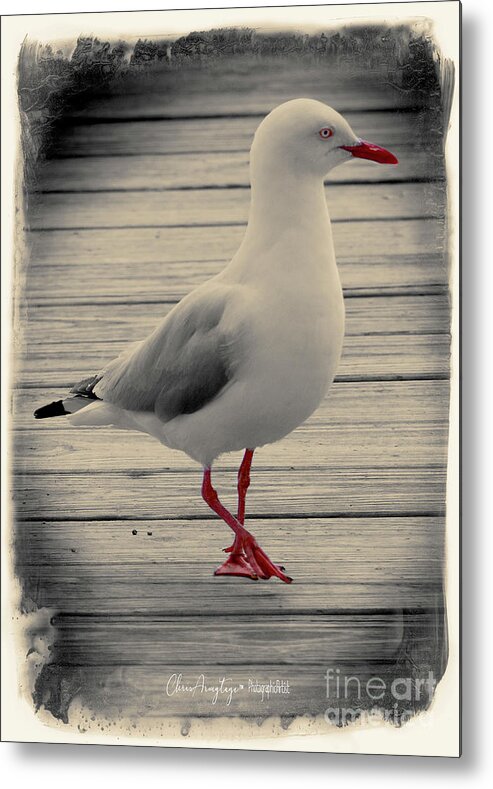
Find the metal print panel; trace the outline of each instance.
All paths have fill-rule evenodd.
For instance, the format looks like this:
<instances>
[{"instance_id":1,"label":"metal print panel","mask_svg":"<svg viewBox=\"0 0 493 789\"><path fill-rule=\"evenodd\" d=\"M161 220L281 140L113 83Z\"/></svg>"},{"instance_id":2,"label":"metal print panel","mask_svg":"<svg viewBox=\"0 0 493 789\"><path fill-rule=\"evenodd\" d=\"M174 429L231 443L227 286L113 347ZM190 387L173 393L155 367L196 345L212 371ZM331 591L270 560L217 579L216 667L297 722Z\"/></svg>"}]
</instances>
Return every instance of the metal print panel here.
<instances>
[{"instance_id":1,"label":"metal print panel","mask_svg":"<svg viewBox=\"0 0 493 789\"><path fill-rule=\"evenodd\" d=\"M7 153L18 164L8 192L15 242L6 252L13 347L7 404L11 442L6 483L12 491L12 505L4 514L5 603L11 612L4 624L7 732L10 739L110 743L458 755L458 507L457 503L458 181L458 2L57 16L48 17L9 17L4 28L13 69Z\"/></svg>"}]
</instances>

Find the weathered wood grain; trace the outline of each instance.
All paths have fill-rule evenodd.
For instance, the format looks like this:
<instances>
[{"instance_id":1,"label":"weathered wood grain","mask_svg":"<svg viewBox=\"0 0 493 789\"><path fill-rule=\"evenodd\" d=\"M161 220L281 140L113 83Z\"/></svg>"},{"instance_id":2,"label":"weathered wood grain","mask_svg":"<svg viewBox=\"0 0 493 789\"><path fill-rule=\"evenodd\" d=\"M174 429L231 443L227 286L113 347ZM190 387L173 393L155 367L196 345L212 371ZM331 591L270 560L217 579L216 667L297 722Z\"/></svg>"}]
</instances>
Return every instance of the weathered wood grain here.
<instances>
[{"instance_id":1,"label":"weathered wood grain","mask_svg":"<svg viewBox=\"0 0 493 789\"><path fill-rule=\"evenodd\" d=\"M33 254L33 263L27 272L29 287L25 292L30 305L52 304L70 308L77 304L91 305L95 309L100 304L106 313L108 304L115 303L135 304L175 302L206 280L222 271L228 260L165 260L146 262L142 257L144 250L136 250L134 260L118 260L127 256L123 248L121 252L112 248L111 239L103 239L104 248L94 254L77 248L77 239L73 239L72 255L67 250L64 262L36 264L36 253ZM448 271L443 255L423 252L410 255L396 254L386 255L342 258L338 256L340 276L346 295L402 295L443 293L447 287ZM101 262L92 262L93 257L101 258ZM132 239L128 237L128 247L132 246ZM205 250L194 247L199 254ZM189 254L195 251L189 247Z\"/></svg>"},{"instance_id":2,"label":"weathered wood grain","mask_svg":"<svg viewBox=\"0 0 493 789\"><path fill-rule=\"evenodd\" d=\"M132 263L137 270L140 263L179 261L229 260L239 247L245 232L244 227L207 227L135 228L121 228L108 231L101 229L70 231L31 232L32 253L31 266L69 264L75 269L86 264L103 265ZM444 221L439 219L419 219L386 222L370 221L339 223L334 225L333 233L338 261L370 262L376 256L389 257L389 241L396 252L397 261L400 255L426 254L430 255L442 251L444 242Z\"/></svg>"},{"instance_id":3,"label":"weathered wood grain","mask_svg":"<svg viewBox=\"0 0 493 789\"><path fill-rule=\"evenodd\" d=\"M75 120L72 126L65 126L62 133L53 141L50 153L52 157L105 156L168 154L196 152L204 153L249 150L255 132L263 116L250 117L202 118L173 119L148 121L140 119L106 123L80 124ZM347 113L345 117L357 135L389 148L396 145L428 146L439 143L439 130L430 126L429 118L422 112L408 112L391 111L378 113L358 112Z\"/></svg>"},{"instance_id":4,"label":"weathered wood grain","mask_svg":"<svg viewBox=\"0 0 493 789\"><path fill-rule=\"evenodd\" d=\"M353 427L322 424L318 419L301 426L281 442L258 450L255 468L281 468L287 463L294 469L323 467L332 468L368 465L373 467L439 465L445 465L447 448L447 427L443 425L431 425L413 426L390 422L373 426L357 424ZM168 451L157 444L155 439L138 434L101 428L97 430L97 448L94 430L75 430L68 425L64 434L57 430L39 430L36 422L30 430L22 430L14 440L15 459L14 468L25 471L32 468L36 471L45 470L55 473L102 470L107 471L163 471L167 467L178 469L195 469L196 465L181 453ZM218 466L237 470L242 458L236 454L224 457Z\"/></svg>"},{"instance_id":5,"label":"weathered wood grain","mask_svg":"<svg viewBox=\"0 0 493 789\"><path fill-rule=\"evenodd\" d=\"M214 587L223 587L222 579L217 580L213 575L214 569L225 559L220 547L215 553L211 551L205 533L190 550L189 557L181 563L171 559L159 558L161 552L144 562L108 566L101 558L102 544L92 560L82 565L57 554L44 563L42 550L39 562L18 566L28 583L45 589L55 607L64 611L69 610L63 587L79 593L82 607L91 602L98 612L110 606L110 599L117 594L125 601L129 611L151 612L145 600L147 593L154 597L161 595L161 611L186 615L192 613L210 614L210 605L214 597ZM401 585L407 587L424 585L430 594L430 582L435 591L441 577L443 544L436 548L433 557L425 553L421 546L414 557L401 549L394 552L392 562L385 555L370 554L367 562L360 556L354 560L352 546L346 546L345 552L324 550L316 552L301 550L298 544L296 556L282 547L269 547L269 551L276 559L286 564L296 583L306 588L312 582L317 588L318 610L334 608L331 591L337 585L351 586L363 583L379 585L380 605L393 607L392 590ZM249 613L259 595L255 590L256 584L247 579L240 581L234 579L226 585L232 600L228 608L244 615ZM293 592L283 592L281 604L279 592L270 596L261 604L264 611L269 603L273 613L278 611L289 612L293 600L295 610L309 610L300 606L296 586ZM188 582L193 587L180 603L175 602L182 589ZM413 562L419 563L419 569L414 573L408 569ZM73 593L70 598L75 604L75 612L80 610ZM330 532L328 528L325 540L330 547ZM154 549L153 540L148 539L148 549ZM194 585L197 579L203 579L198 588ZM202 562L194 557L206 554ZM180 530L188 529L188 524L182 524ZM251 524L251 528L256 532L256 524ZM42 599L45 605L47 597L43 594ZM198 598L202 590L205 597ZM131 541L127 531L127 543Z\"/></svg>"},{"instance_id":6,"label":"weathered wood grain","mask_svg":"<svg viewBox=\"0 0 493 789\"><path fill-rule=\"evenodd\" d=\"M345 336L342 356L336 376L337 381L388 380L447 377L449 373L449 354L450 340L448 335L434 334L399 334L391 335ZM64 386L71 386L84 378L97 372L124 350L126 343L108 341L95 345L82 341L71 343L50 343L31 346L23 357L17 379L21 386L45 384ZM56 348L55 359L52 353Z\"/></svg>"},{"instance_id":7,"label":"weathered wood grain","mask_svg":"<svg viewBox=\"0 0 493 789\"><path fill-rule=\"evenodd\" d=\"M363 96L360 73L347 63L313 56L306 58L299 57L300 51L295 48L288 53L272 55L266 53L225 55L218 58L195 59L172 54L170 65L161 63L154 69L150 63L144 69L96 86L92 94L97 101L130 95L143 97L160 92L163 98L188 97L190 104L203 101L206 88L210 97L220 101L225 92L236 92L239 98L252 92L264 97L267 92L295 88L300 90L315 86L337 95L345 96L348 104L377 95L392 100L392 107L404 106L408 97L388 82L388 64L373 64L371 71L365 70L366 81ZM429 96L418 95L420 102L414 97L416 103L425 108L429 106Z\"/></svg>"},{"instance_id":8,"label":"weathered wood grain","mask_svg":"<svg viewBox=\"0 0 493 789\"><path fill-rule=\"evenodd\" d=\"M355 426L375 426L389 424L413 426L425 426L432 430L448 422L449 380L422 380L417 381L357 382L336 382L316 412L311 416L308 424L322 427L339 425L351 429ZM31 430L34 426L36 431L69 431L70 440L75 440L74 428L68 428L65 419L55 419L33 422L33 410L41 404L49 402L62 396L64 392L54 387L39 386L25 389L17 388L12 393L11 413L14 427ZM221 458L220 465L227 462L227 458Z\"/></svg>"},{"instance_id":9,"label":"weathered wood grain","mask_svg":"<svg viewBox=\"0 0 493 789\"><path fill-rule=\"evenodd\" d=\"M282 665L297 663L313 663L322 656L329 662L354 659L362 648L369 659L392 657L400 646L402 635L402 621L399 616L393 621L384 616L370 623L364 618L351 617L351 628L342 618L314 616L307 620L298 616L292 623L286 617L281 624L276 617L267 617L260 622L239 622L226 616L221 618L221 627L207 619L198 619L153 621L148 617L144 623L139 619L132 622L76 618L71 622L66 616L54 650L54 660L66 663L129 665L144 661L146 665L158 665L162 662L164 650L169 662L179 661L186 666L198 652L206 664L225 665L254 662L270 662Z\"/></svg>"},{"instance_id":10,"label":"weathered wood grain","mask_svg":"<svg viewBox=\"0 0 493 789\"><path fill-rule=\"evenodd\" d=\"M241 241L243 227L184 228L116 230L64 231L31 234L33 246L29 271L29 297L35 301L87 300L94 301L117 300L175 300L222 269ZM439 220L409 220L389 223L344 223L334 226L334 234L343 285L346 289L375 292L384 289L404 289L421 292L425 288L447 285L446 264L440 251L443 237L443 226ZM397 252L390 256L388 252L388 236L390 232Z\"/></svg>"},{"instance_id":11,"label":"weathered wood grain","mask_svg":"<svg viewBox=\"0 0 493 789\"><path fill-rule=\"evenodd\" d=\"M258 584L248 579L215 578L213 571L225 558L221 548L212 552L204 532L202 537L190 550L188 558L180 563L173 559L154 557L142 562L109 565L101 559L102 543L91 560L82 564L57 553L43 563L45 554L42 549L39 563L17 564L26 582L27 594L38 603L63 611L88 612L92 604L92 611L108 615L126 612L146 614L158 610L162 613L187 615L194 614L210 615L212 603L217 595L221 600L228 594L232 598L225 611L248 615L258 599L263 612L287 613L291 610L306 613L311 609L306 600L311 599L315 611L354 610L372 609L377 598L379 608L399 606L392 596L394 589L405 588L412 596L404 605L413 604L415 599L429 599L432 591L436 594L441 578L443 545L438 546L431 557L420 547L415 556L408 555L402 549L383 555L370 554L367 564L361 556L353 558L353 546L346 546L346 552L306 551L297 546L298 554L294 555L284 547L272 547L272 540L263 541L274 558L286 565L296 584L288 591L280 593L277 584ZM371 594L371 606L363 597L361 587L365 583L376 587ZM336 586L348 586L351 604L342 600L345 588L338 590ZM409 569L413 562L419 563L419 569L414 573ZM113 601L117 595L122 602L114 610ZM317 588L312 596L308 591L310 583ZM324 538L330 547L330 527ZM154 541L148 538L148 549L154 549ZM185 531L190 523L179 525L180 531ZM420 585L425 587L425 598L421 597ZM207 534L217 527L209 524ZM127 529L127 543L133 540ZM256 533L256 523L249 525ZM191 588L187 593L184 588L189 584ZM300 585L302 598L298 600ZM183 591L183 599L176 601ZM264 596L264 587L270 591ZM205 555L201 561L195 557ZM79 608L77 592L81 598ZM132 522L137 528L140 522Z\"/></svg>"},{"instance_id":12,"label":"weathered wood grain","mask_svg":"<svg viewBox=\"0 0 493 789\"><path fill-rule=\"evenodd\" d=\"M371 109L373 101L387 102L388 109L407 107L412 103L426 110L437 97L398 89L388 80L388 63L373 64L371 70L365 69L365 83L363 92L359 69L333 59L299 57L299 51L295 49L289 53L238 55L225 55L217 59L201 58L197 60L172 55L170 67L163 63L136 73L101 84L93 89L94 105L110 104L113 113L119 105L125 109L125 98L132 96L132 102L140 102L142 110L138 117L143 117L146 111L155 108L156 98L168 106L181 100L187 116L193 118L202 106L222 108L227 116L232 114L232 97L237 104L252 97L264 102L270 95L281 96L287 92L296 91L295 96L306 96L308 90L318 90L317 97L320 101L338 100L345 101L345 112L360 106L365 110ZM80 107L80 114L91 117L91 103Z\"/></svg>"},{"instance_id":13,"label":"weathered wood grain","mask_svg":"<svg viewBox=\"0 0 493 789\"><path fill-rule=\"evenodd\" d=\"M75 304L67 308L56 305L45 304L28 309L26 325L23 334L25 342L30 348L42 343L64 344L72 342L105 343L116 341L131 341L145 338L163 319L172 308L174 304L113 304L110 310L98 309L86 304ZM449 330L449 298L446 293L436 295L363 297L349 298L345 301L346 319L345 332L346 336L370 334L446 334Z\"/></svg>"},{"instance_id":14,"label":"weathered wood grain","mask_svg":"<svg viewBox=\"0 0 493 789\"><path fill-rule=\"evenodd\" d=\"M29 222L31 229L69 229L152 226L231 224L247 222L251 191L245 188L168 191L132 191L120 193L54 193L39 195L30 207ZM408 183L361 184L357 185L332 184L326 187L326 194L332 221L417 218L426 217L440 217L444 215L445 187L444 183Z\"/></svg>"},{"instance_id":15,"label":"weathered wood grain","mask_svg":"<svg viewBox=\"0 0 493 789\"><path fill-rule=\"evenodd\" d=\"M50 607L63 612L97 613L111 616L120 613L186 615L210 615L212 607L219 612L249 615L253 607L262 614L350 611L406 607L416 609L429 606L439 592L442 576L444 529L443 518L414 518L356 519L344 518L271 521L255 520L250 526L262 544L289 566L296 582L287 589L275 584L256 584L246 580L212 577L213 570L221 560L225 537L219 521L154 522L20 522L17 536L18 568L24 580L24 593L37 605Z\"/></svg>"},{"instance_id":16,"label":"weathered wood grain","mask_svg":"<svg viewBox=\"0 0 493 789\"><path fill-rule=\"evenodd\" d=\"M219 617L146 617L145 621L138 617L76 617L64 616L53 650L53 661L66 664L101 665L160 665L164 661L184 666L196 663L196 657L199 653L204 663L220 666L267 662L279 665L327 663L360 659L364 653L366 660L382 660L395 657L402 642L405 619L409 627L420 621L420 614L404 614L398 611L394 616L354 614L348 616L324 614L299 617L286 615L281 620L276 616L242 620L227 615ZM416 638L425 640L429 634L417 632Z\"/></svg>"},{"instance_id":17,"label":"weathered wood grain","mask_svg":"<svg viewBox=\"0 0 493 789\"><path fill-rule=\"evenodd\" d=\"M126 581L129 585L146 583L140 571L150 573L154 583L176 583L183 579L183 570L190 576L203 561L209 564L212 558L193 555L205 547L210 555L220 557L225 543L226 534L219 519L212 517L196 521L76 521L20 521L17 538L21 551L20 559L23 566L59 568L59 573L87 573L87 578L96 576L96 567L106 566L105 581ZM313 571L318 573L318 583L356 583L360 580L359 571L370 583L403 582L408 583L432 580L428 572L432 564L443 561L441 553L445 534L445 522L443 517L335 518L326 519L318 518L295 519L257 519L250 524L258 540L286 559L307 566L313 561ZM290 589L282 595L294 600L295 593ZM234 587L237 579L220 578ZM127 565L133 570L139 566L139 572L124 572ZM271 585L264 585L265 590L271 589ZM252 588L251 583L241 588ZM218 584L211 579L212 587ZM303 535L302 546L298 540ZM367 568L360 566L367 561Z\"/></svg>"},{"instance_id":18,"label":"weathered wood grain","mask_svg":"<svg viewBox=\"0 0 493 789\"><path fill-rule=\"evenodd\" d=\"M450 340L448 335L374 335L345 337L342 356L335 380L342 381L369 380L391 380L445 377L449 374L449 352ZM51 343L31 345L21 359L16 379L21 386L47 384L54 386L70 386L102 369L126 347L127 343L111 342L93 344L82 339L77 342L55 344Z\"/></svg>"},{"instance_id":19,"label":"weathered wood grain","mask_svg":"<svg viewBox=\"0 0 493 789\"><path fill-rule=\"evenodd\" d=\"M178 154L165 156L154 155L54 159L44 162L35 191L48 192L88 192L132 190L249 187L248 156L247 152L203 153ZM397 145L393 151L399 160L399 166L381 165L362 159L354 159L335 169L330 176L330 183L414 181L430 181L443 178L443 158L432 151ZM66 177L70 171L70 180Z\"/></svg>"},{"instance_id":20,"label":"weathered wood grain","mask_svg":"<svg viewBox=\"0 0 493 789\"><path fill-rule=\"evenodd\" d=\"M275 472L259 472L249 497L249 513L256 518L272 514L279 518L292 515L300 517L321 516L333 517L344 513L356 515L389 515L441 513L444 509L446 476L443 468L378 468L356 467L294 471L284 468ZM55 475L48 473L17 475L15 487L17 517L33 519L73 518L172 519L186 517L204 517L207 507L200 497L201 474L198 466L196 472L144 472L112 473L102 472ZM232 482L218 472L215 482L220 493ZM230 495L225 495L225 505L230 504Z\"/></svg>"},{"instance_id":21,"label":"weathered wood grain","mask_svg":"<svg viewBox=\"0 0 493 789\"><path fill-rule=\"evenodd\" d=\"M425 566L433 575L410 582L387 580L383 578L375 583L368 581L368 571L363 567L363 575L354 582L347 580L337 582L328 577L323 580L317 573L317 566L312 565L309 571L302 570L299 562L290 563L288 570L296 575L289 591L280 592L280 584L263 584L259 594L259 584L245 579L215 578L212 574L225 554L216 554L216 561L190 562L179 567L173 563L164 564L159 575L150 584L148 576L139 581L140 567L128 568L124 580L113 581L111 571L104 567L86 577L81 569L57 580L46 570L41 571L31 566L21 567L23 596L28 606L48 607L62 612L78 612L82 615L90 615L96 612L109 616L130 613L152 615L210 614L211 610L220 613L251 615L253 611L260 616L266 614L282 616L289 613L328 612L351 610L384 610L390 608L408 608L415 610L434 607L441 599L442 585L437 564ZM379 567L385 569L386 565L381 563Z\"/></svg>"},{"instance_id":22,"label":"weathered wood grain","mask_svg":"<svg viewBox=\"0 0 493 789\"><path fill-rule=\"evenodd\" d=\"M195 71L194 86L184 91L177 89L173 74L169 84L162 82L159 91L129 93L126 89L120 94L97 96L73 112L66 122L71 120L91 122L110 119L152 119L213 117L250 116L264 116L280 103L299 97L312 98L329 104L343 114L347 112L392 111L416 107L416 96L381 84L376 87L368 83L363 94L359 85L357 90L348 90L347 86L333 84L333 78L324 80L322 74L297 77L292 72L282 75L282 83L275 87L264 84L257 87L246 86L242 89L226 89L221 85L214 86L214 82L204 73L201 90L199 86L202 82ZM207 91L201 92L206 84Z\"/></svg>"}]
</instances>

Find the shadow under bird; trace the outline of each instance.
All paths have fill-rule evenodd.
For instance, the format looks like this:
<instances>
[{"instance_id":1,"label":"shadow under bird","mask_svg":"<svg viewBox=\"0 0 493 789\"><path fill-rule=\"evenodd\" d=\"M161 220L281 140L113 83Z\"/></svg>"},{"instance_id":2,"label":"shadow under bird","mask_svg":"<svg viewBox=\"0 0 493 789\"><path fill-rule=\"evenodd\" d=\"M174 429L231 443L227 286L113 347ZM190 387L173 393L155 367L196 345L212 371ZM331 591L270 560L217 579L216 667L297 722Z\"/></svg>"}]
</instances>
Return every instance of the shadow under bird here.
<instances>
[{"instance_id":1,"label":"shadow under bird","mask_svg":"<svg viewBox=\"0 0 493 789\"><path fill-rule=\"evenodd\" d=\"M175 306L150 336L109 363L104 370L74 386L67 398L35 410L35 418L67 415L72 425L109 425L148 433L167 446L184 452L203 466L202 496L206 503L234 532L233 544L224 550L230 555L214 574L266 579L273 577L290 584L284 568L271 560L245 525L245 502L254 448L280 440L307 419L319 406L334 378L341 354L344 332L344 306L324 188L324 176L336 166L357 157L384 164L398 164L393 153L357 137L343 117L329 106L314 100L296 99L279 105L262 121L254 136L250 157L251 201L248 225L240 248L222 272L196 289ZM226 509L211 482L211 466L221 453L245 450L238 474L238 506L236 515Z\"/></svg>"}]
</instances>

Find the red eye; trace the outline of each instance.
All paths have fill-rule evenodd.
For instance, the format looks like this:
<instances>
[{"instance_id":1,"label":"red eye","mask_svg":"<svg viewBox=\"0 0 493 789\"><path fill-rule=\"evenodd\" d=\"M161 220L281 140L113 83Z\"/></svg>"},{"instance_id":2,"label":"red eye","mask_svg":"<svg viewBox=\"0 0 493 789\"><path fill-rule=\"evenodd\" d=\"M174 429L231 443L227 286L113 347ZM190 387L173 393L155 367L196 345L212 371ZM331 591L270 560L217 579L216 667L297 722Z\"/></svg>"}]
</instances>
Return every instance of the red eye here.
<instances>
[{"instance_id":1,"label":"red eye","mask_svg":"<svg viewBox=\"0 0 493 789\"><path fill-rule=\"evenodd\" d=\"M319 132L319 134L322 139L326 139L330 138L333 134L333 130L332 129L328 127L323 127Z\"/></svg>"}]
</instances>

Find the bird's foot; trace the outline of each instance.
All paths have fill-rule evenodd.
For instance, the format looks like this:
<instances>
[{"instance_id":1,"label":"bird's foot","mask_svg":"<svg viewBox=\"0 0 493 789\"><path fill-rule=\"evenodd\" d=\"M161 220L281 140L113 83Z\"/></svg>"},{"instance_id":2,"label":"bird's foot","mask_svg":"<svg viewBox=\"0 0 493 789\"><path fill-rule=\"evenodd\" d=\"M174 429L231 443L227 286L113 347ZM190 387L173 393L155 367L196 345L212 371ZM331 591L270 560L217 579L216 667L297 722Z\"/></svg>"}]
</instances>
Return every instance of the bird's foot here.
<instances>
[{"instance_id":1,"label":"bird's foot","mask_svg":"<svg viewBox=\"0 0 493 789\"><path fill-rule=\"evenodd\" d=\"M242 547L249 564L258 577L264 580L274 576L278 578L285 583L291 583L293 579L285 574L283 566L273 563L251 534L247 532L243 539Z\"/></svg>"},{"instance_id":2,"label":"bird's foot","mask_svg":"<svg viewBox=\"0 0 493 789\"><path fill-rule=\"evenodd\" d=\"M249 577L256 580L260 578L266 580L273 576L277 577L285 583L291 583L292 579L286 575L284 566L273 563L251 534L245 530L245 532L237 535L233 544L222 550L230 554L229 558L215 571L215 575L239 575Z\"/></svg>"},{"instance_id":3,"label":"bird's foot","mask_svg":"<svg viewBox=\"0 0 493 789\"><path fill-rule=\"evenodd\" d=\"M214 571L214 576L222 576L220 575L246 577L254 580L258 580L258 576L252 568L245 555L241 552L235 552L230 555L225 562ZM227 549L223 549L227 552L232 552ZM233 546L231 546L232 551Z\"/></svg>"}]
</instances>

